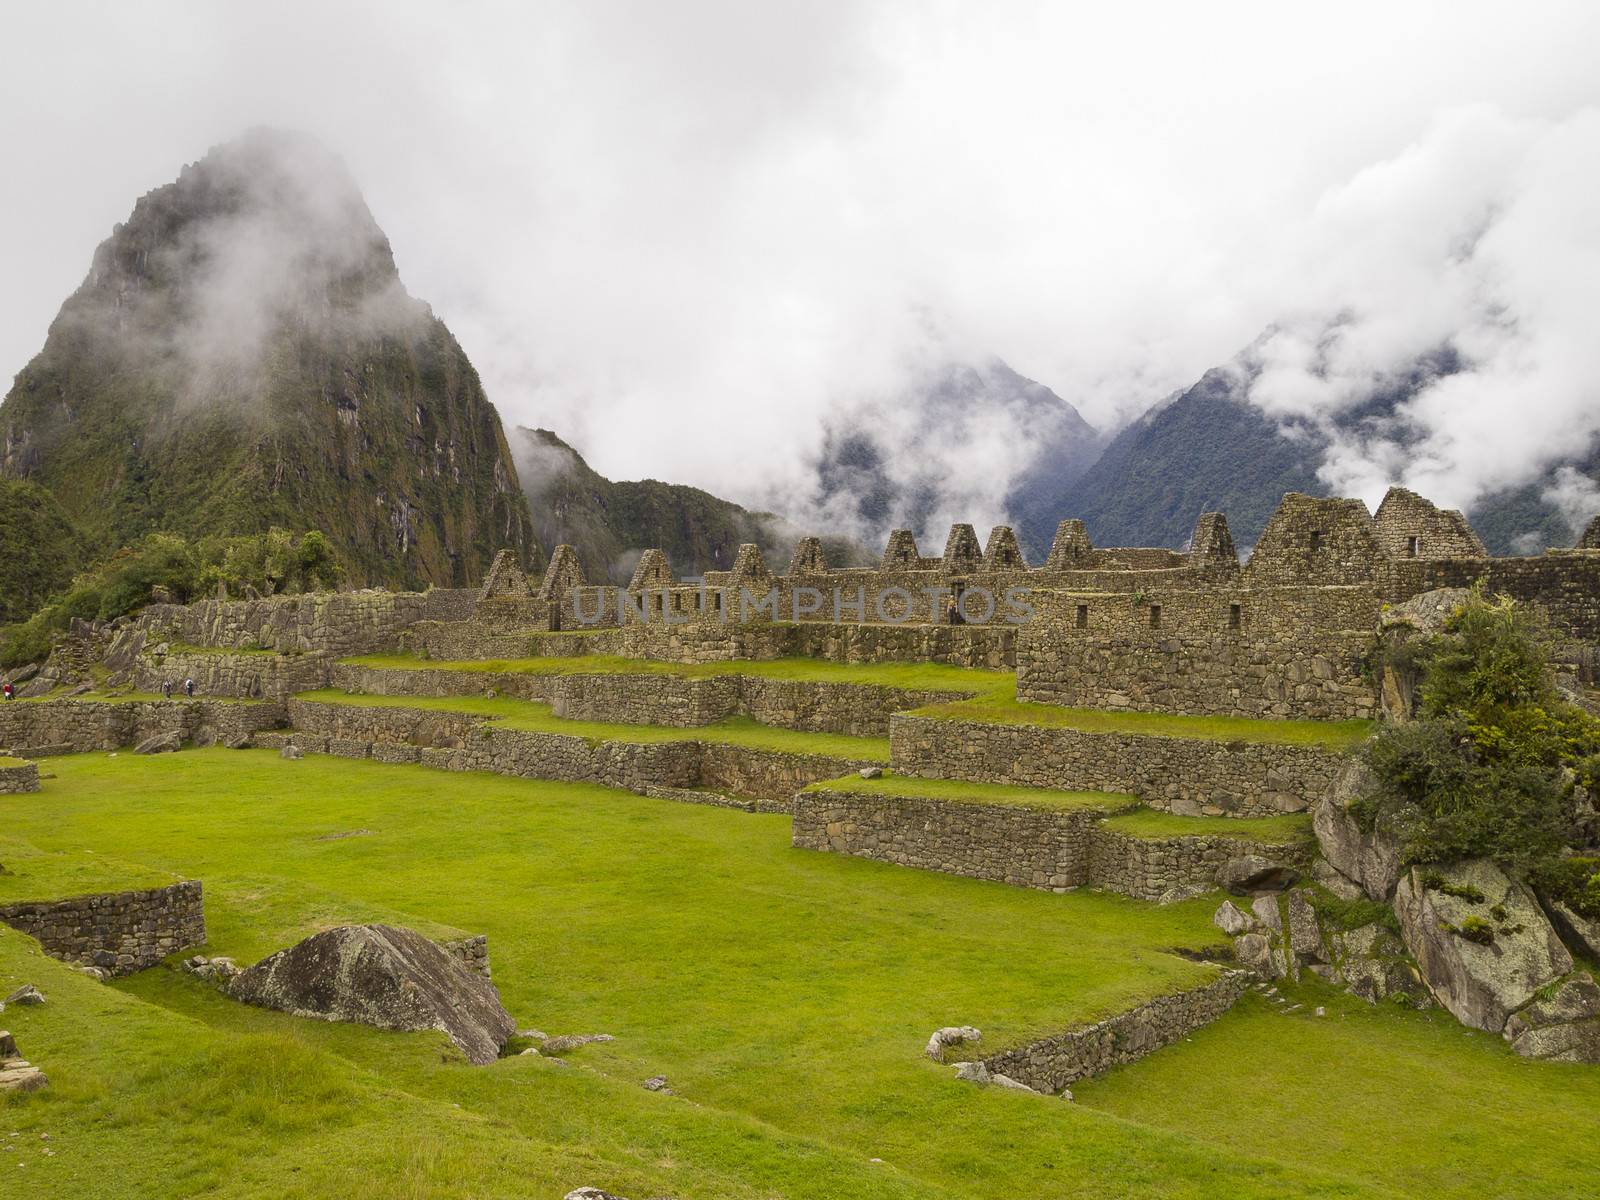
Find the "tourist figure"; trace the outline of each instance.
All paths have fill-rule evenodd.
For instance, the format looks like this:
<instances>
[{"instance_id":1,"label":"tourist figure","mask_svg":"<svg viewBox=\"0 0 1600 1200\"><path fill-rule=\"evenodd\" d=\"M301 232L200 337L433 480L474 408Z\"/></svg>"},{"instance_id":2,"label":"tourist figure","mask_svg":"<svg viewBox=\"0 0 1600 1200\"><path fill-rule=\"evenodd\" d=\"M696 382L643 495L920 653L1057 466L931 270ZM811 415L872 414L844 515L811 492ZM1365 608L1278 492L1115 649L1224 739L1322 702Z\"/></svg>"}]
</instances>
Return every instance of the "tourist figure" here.
<instances>
[{"instance_id":1,"label":"tourist figure","mask_svg":"<svg viewBox=\"0 0 1600 1200\"><path fill-rule=\"evenodd\" d=\"M10 681L6 681L3 686L3 691L4 699L9 701L14 699L14 687Z\"/></svg>"},{"instance_id":2,"label":"tourist figure","mask_svg":"<svg viewBox=\"0 0 1600 1200\"><path fill-rule=\"evenodd\" d=\"M172 695L172 682L164 679L161 684L161 689L164 700L170 700Z\"/></svg>"},{"instance_id":3,"label":"tourist figure","mask_svg":"<svg viewBox=\"0 0 1600 1200\"><path fill-rule=\"evenodd\" d=\"M186 696L190 698L194 697L195 685L192 678L186 678L184 682L184 688Z\"/></svg>"}]
</instances>

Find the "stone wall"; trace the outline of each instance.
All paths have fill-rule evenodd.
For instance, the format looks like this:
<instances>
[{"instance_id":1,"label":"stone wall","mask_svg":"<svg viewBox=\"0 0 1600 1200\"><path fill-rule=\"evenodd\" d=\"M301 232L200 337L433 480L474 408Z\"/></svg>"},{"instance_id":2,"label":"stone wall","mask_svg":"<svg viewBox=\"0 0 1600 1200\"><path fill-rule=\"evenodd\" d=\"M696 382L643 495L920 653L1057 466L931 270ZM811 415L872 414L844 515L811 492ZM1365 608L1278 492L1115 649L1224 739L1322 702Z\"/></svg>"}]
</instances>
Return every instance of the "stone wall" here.
<instances>
[{"instance_id":1,"label":"stone wall","mask_svg":"<svg viewBox=\"0 0 1600 1200\"><path fill-rule=\"evenodd\" d=\"M1094 811L1066 811L822 789L798 792L793 801L792 844L799 848L843 853L918 868L1042 889L1063 890L1087 884L1088 849L1092 830L1104 814Z\"/></svg>"},{"instance_id":2,"label":"stone wall","mask_svg":"<svg viewBox=\"0 0 1600 1200\"><path fill-rule=\"evenodd\" d=\"M0 757L0 794L15 794L35 792L39 790L39 775L37 765L30 761L9 762Z\"/></svg>"},{"instance_id":3,"label":"stone wall","mask_svg":"<svg viewBox=\"0 0 1600 1200\"><path fill-rule=\"evenodd\" d=\"M1375 642L1380 605L1376 592L1365 588L1324 588L1226 589L1129 595L1045 594L1036 598L1037 617L1021 633L1017 655L1018 695L1021 699L1072 707L1272 718L1342 719L1371 717L1377 705L1367 663Z\"/></svg>"},{"instance_id":4,"label":"stone wall","mask_svg":"<svg viewBox=\"0 0 1600 1200\"><path fill-rule=\"evenodd\" d=\"M319 651L339 656L397 650L402 632L419 621L458 621L476 601L476 590L436 589L423 593L371 589L357 592L313 593L234 601L206 600L187 605L152 605L144 610L136 624L151 645L163 641L223 649L265 649L288 653Z\"/></svg>"},{"instance_id":5,"label":"stone wall","mask_svg":"<svg viewBox=\"0 0 1600 1200\"><path fill-rule=\"evenodd\" d=\"M287 718L283 704L274 702L255 703L201 700L145 701L95 701L63 699L13 702L0 707L0 744L24 755L35 749L58 753L119 749L160 733L177 733L183 740L206 744L250 737L259 731L280 728Z\"/></svg>"},{"instance_id":6,"label":"stone wall","mask_svg":"<svg viewBox=\"0 0 1600 1200\"><path fill-rule=\"evenodd\" d=\"M1246 990L1252 977L1247 971L1227 970L1212 982L1157 998L1086 1027L1070 1031L991 1056L982 1061L991 1073L1004 1074L1040 1092L1059 1093L1075 1082L1136 1061L1183 1038L1226 1013Z\"/></svg>"},{"instance_id":7,"label":"stone wall","mask_svg":"<svg viewBox=\"0 0 1600 1200\"><path fill-rule=\"evenodd\" d=\"M184 679L194 679L197 695L279 700L295 693L328 686L330 664L326 655L319 653L285 655L254 652L175 652L163 655L152 652L140 657L133 668L133 684L139 691L160 692L163 683L171 684L175 695L181 693Z\"/></svg>"},{"instance_id":8,"label":"stone wall","mask_svg":"<svg viewBox=\"0 0 1600 1200\"><path fill-rule=\"evenodd\" d=\"M1267 843L1255 840L1211 835L1191 835L1157 838L1138 837L1097 826L1089 843L1087 876L1091 886L1147 901L1156 901L1175 890L1199 887L1208 889L1217 886L1218 872L1230 860L1247 856L1261 856L1276 863L1302 865L1311 857L1307 843Z\"/></svg>"},{"instance_id":9,"label":"stone wall","mask_svg":"<svg viewBox=\"0 0 1600 1200\"><path fill-rule=\"evenodd\" d=\"M259 736L256 744L275 747L291 741L303 750L456 770L481 770L514 777L597 784L647 794L652 789L724 791L756 801L764 811L785 811L798 788L869 765L864 761L821 755L804 755L690 739L636 742L502 728L477 716L405 707L372 707L293 700L288 703L293 734Z\"/></svg>"},{"instance_id":10,"label":"stone wall","mask_svg":"<svg viewBox=\"0 0 1600 1200\"><path fill-rule=\"evenodd\" d=\"M701 726L735 716L747 716L761 724L797 730L867 736L886 736L891 713L973 695L970 691L897 688L879 685L779 679L755 675L729 674L695 678L650 672L546 673L370 667L336 663L330 672L333 686L360 693L390 696L456 696L496 694L549 703L556 716L570 719L625 724L649 724L685 728Z\"/></svg>"},{"instance_id":11,"label":"stone wall","mask_svg":"<svg viewBox=\"0 0 1600 1200\"><path fill-rule=\"evenodd\" d=\"M200 881L185 881L161 888L75 897L68 899L0 905L0 920L38 940L46 953L65 962L95 967L113 976L126 975L153 965L175 952L205 942L206 933Z\"/></svg>"},{"instance_id":12,"label":"stone wall","mask_svg":"<svg viewBox=\"0 0 1600 1200\"><path fill-rule=\"evenodd\" d=\"M480 934L439 943L443 949L461 961L471 972L487 979L492 977L490 965L487 935Z\"/></svg>"},{"instance_id":13,"label":"stone wall","mask_svg":"<svg viewBox=\"0 0 1600 1200\"><path fill-rule=\"evenodd\" d=\"M1150 806L1186 815L1260 816L1305 810L1332 790L1344 753L1318 747L1084 731L1061 727L974 722L898 714L891 719L892 767L903 774L1061 789L1132 793Z\"/></svg>"},{"instance_id":14,"label":"stone wall","mask_svg":"<svg viewBox=\"0 0 1600 1200\"><path fill-rule=\"evenodd\" d=\"M859 792L831 788L802 791L794 797L792 844L798 848L829 851L1014 885L1059 891L1084 885L1154 902L1175 889L1216 886L1217 872L1229 859L1257 854L1285 863L1303 863L1309 851L1300 844L1268 844L1249 839L1190 835L1145 839L1104 828L1103 817L1118 805L1070 810Z\"/></svg>"}]
</instances>

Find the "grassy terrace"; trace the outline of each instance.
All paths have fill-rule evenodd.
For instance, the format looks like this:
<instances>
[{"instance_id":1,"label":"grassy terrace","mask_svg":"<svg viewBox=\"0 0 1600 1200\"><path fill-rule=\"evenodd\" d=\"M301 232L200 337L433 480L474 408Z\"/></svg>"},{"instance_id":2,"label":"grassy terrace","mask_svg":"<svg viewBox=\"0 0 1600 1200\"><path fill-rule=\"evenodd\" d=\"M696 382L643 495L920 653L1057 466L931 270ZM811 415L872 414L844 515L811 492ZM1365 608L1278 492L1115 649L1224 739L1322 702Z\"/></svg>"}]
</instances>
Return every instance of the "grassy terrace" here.
<instances>
[{"instance_id":1,"label":"grassy terrace","mask_svg":"<svg viewBox=\"0 0 1600 1200\"><path fill-rule=\"evenodd\" d=\"M71 896L167 886L179 878L169 872L155 870L118 858L74 847L44 852L28 842L0 833L0 903L56 899Z\"/></svg>"},{"instance_id":2,"label":"grassy terrace","mask_svg":"<svg viewBox=\"0 0 1600 1200\"><path fill-rule=\"evenodd\" d=\"M1115 733L1317 747L1335 750L1349 750L1368 738L1374 723L1360 719L1336 722L1304 720L1270 720L1220 716L1216 717L1078 709L1017 701L1013 688L1009 693L997 692L967 700L931 705L914 710L916 716L1004 724L1072 729L1097 733Z\"/></svg>"},{"instance_id":3,"label":"grassy terrace","mask_svg":"<svg viewBox=\"0 0 1600 1200\"><path fill-rule=\"evenodd\" d=\"M443 661L398 654L358 656L341 661L354 665L378 668L545 675L621 673L663 675L697 679L730 676L744 676L804 682L859 684L923 690L944 690L982 695L1014 692L1015 680L1011 672L981 670L926 663L848 664L809 658L789 658L770 660L742 660L701 664L681 664L606 655L498 660Z\"/></svg>"},{"instance_id":4,"label":"grassy terrace","mask_svg":"<svg viewBox=\"0 0 1600 1200\"><path fill-rule=\"evenodd\" d=\"M1239 838L1279 844L1311 840L1313 836L1310 815L1305 813L1256 818L1185 816L1140 806L1110 817L1103 823L1106 829L1135 837L1152 840L1180 836L1214 836Z\"/></svg>"},{"instance_id":5,"label":"grassy terrace","mask_svg":"<svg viewBox=\"0 0 1600 1200\"><path fill-rule=\"evenodd\" d=\"M1133 796L1118 793L1062 791L1006 785L929 779L886 772L877 779L865 779L855 775L820 782L806 787L805 791L839 791L896 797L908 797L1058 810L1087 809L1110 812L1132 807L1138 803Z\"/></svg>"},{"instance_id":6,"label":"grassy terrace","mask_svg":"<svg viewBox=\"0 0 1600 1200\"><path fill-rule=\"evenodd\" d=\"M26 760L16 758L6 755L0 754L0 768L16 767L25 765Z\"/></svg>"},{"instance_id":7,"label":"grassy terrace","mask_svg":"<svg viewBox=\"0 0 1600 1200\"><path fill-rule=\"evenodd\" d=\"M57 759L44 793L0 798L0 861L99 855L205 881L210 950L249 961L333 922L375 919L488 933L498 988L518 1022L554 1033L608 1031L618 1040L575 1052L564 1069L534 1056L469 1068L434 1034L399 1035L245 1008L179 971L157 968L107 987L40 956L26 939L0 926L0 990L37 982L51 1003L4 1014L25 1053L52 1077L47 1092L0 1100L11 1192L25 1197L558 1196L581 1184L689 1200L904 1200L1122 1198L1560 1199L1592 1193L1600 1114L1600 1070L1517 1059L1500 1038L1463 1029L1447 1016L1371 1007L1312 983L1286 993L1305 1007L1290 1015L1253 994L1225 1019L1143 1062L1075 1087L1075 1103L964 1085L920 1055L929 1031L946 1023L976 1023L989 1049L1073 1025L1207 975L1166 948L1221 944L1208 920L1215 898L1163 908L1090 892L1055 895L789 848L786 818L659 802L613 791L314 756L289 763L267 752L210 750L152 757L94 755ZM638 1083L662 1072L678 1095L647 1094Z\"/></svg>"},{"instance_id":8,"label":"grassy terrace","mask_svg":"<svg viewBox=\"0 0 1600 1200\"><path fill-rule=\"evenodd\" d=\"M483 718L503 728L582 737L595 741L650 743L673 741L702 741L798 754L812 754L870 761L889 761L888 739L797 731L761 725L747 718L731 718L709 725L686 728L579 721L556 717L547 704L508 697L425 697L352 694L336 689L324 689L300 694L296 699L361 707L395 707L465 713Z\"/></svg>"},{"instance_id":9,"label":"grassy terrace","mask_svg":"<svg viewBox=\"0 0 1600 1200\"><path fill-rule=\"evenodd\" d=\"M914 715L1010 724L1068 728L1089 731L1350 749L1366 739L1373 727L1370 721L1271 720L1074 709L1017 700L1014 674L922 663L847 664L801 658L688 665L605 656L500 660L434 661L406 655L371 655L342 660L355 665L383 668L537 674L632 673L698 678L739 675L812 682L871 684L889 687L971 693L971 697L917 708Z\"/></svg>"}]
</instances>

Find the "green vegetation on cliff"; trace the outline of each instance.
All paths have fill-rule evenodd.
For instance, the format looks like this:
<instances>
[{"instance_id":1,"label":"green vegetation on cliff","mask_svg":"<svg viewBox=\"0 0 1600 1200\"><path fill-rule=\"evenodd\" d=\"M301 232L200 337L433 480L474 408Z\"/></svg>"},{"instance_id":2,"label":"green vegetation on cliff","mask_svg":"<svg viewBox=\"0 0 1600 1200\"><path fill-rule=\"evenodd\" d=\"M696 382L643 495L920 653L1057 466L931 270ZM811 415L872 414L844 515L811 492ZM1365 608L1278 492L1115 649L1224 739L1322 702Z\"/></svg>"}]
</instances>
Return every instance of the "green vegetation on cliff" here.
<instances>
[{"instance_id":1,"label":"green vegetation on cliff","mask_svg":"<svg viewBox=\"0 0 1600 1200\"><path fill-rule=\"evenodd\" d=\"M0 625L27 619L49 597L66 587L81 564L82 552L80 535L71 520L49 492L35 484L0 478Z\"/></svg>"},{"instance_id":2,"label":"green vegetation on cliff","mask_svg":"<svg viewBox=\"0 0 1600 1200\"><path fill-rule=\"evenodd\" d=\"M657 481L611 481L592 469L574 449L549 430L520 428L515 431L513 447L523 488L532 511L538 540L548 548L563 543L574 546L591 582L627 583L642 550L661 549L680 578L730 568L740 544L755 543L768 558L786 561L791 546L784 545L783 523L771 514L755 513L697 488Z\"/></svg>"},{"instance_id":3,"label":"green vegetation on cliff","mask_svg":"<svg viewBox=\"0 0 1600 1200\"><path fill-rule=\"evenodd\" d=\"M36 610L26 621L0 627L0 669L43 659L49 652L52 641L76 619L106 621L131 613L160 596L179 604L214 594L220 584L236 597L248 587L264 594L331 589L341 581L342 569L332 553L328 540L315 529L298 537L276 527L256 536L203 538L193 541L171 534L152 533L71 580L70 585Z\"/></svg>"}]
</instances>

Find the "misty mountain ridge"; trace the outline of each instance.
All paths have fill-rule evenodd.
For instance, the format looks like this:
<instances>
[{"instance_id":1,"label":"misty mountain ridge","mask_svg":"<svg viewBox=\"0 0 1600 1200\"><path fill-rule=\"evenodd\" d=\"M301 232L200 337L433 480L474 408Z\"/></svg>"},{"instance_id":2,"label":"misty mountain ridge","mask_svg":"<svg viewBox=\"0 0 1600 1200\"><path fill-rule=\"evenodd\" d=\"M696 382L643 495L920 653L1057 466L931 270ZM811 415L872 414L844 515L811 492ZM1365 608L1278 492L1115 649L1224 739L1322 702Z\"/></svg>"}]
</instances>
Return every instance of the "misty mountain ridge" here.
<instances>
[{"instance_id":1,"label":"misty mountain ridge","mask_svg":"<svg viewBox=\"0 0 1600 1200\"><path fill-rule=\"evenodd\" d=\"M425 305L406 294L388 243L340 160L307 136L255 129L183 169L177 181L149 192L95 252L89 275L52 322L44 348L19 374L0 408L0 473L44 484L83 532L90 551L101 555L158 528L189 534L257 532L271 526L324 529L356 582L460 584L481 577L497 548L508 546L532 563L541 557L497 415L460 345Z\"/></svg>"},{"instance_id":2,"label":"misty mountain ridge","mask_svg":"<svg viewBox=\"0 0 1600 1200\"><path fill-rule=\"evenodd\" d=\"M1274 419L1248 397L1261 368L1252 346L1225 365L1206 372L1192 387L1166 397L1116 434L1088 470L1051 473L1046 467L1014 488L1008 500L1025 546L1037 562L1061 518L1081 517L1096 544L1182 547L1201 511L1222 511L1240 547L1252 546L1285 492L1294 491L1320 495L1330 490L1319 473L1332 446L1382 440L1404 449L1421 437L1405 418L1404 405L1425 387L1464 368L1458 353L1446 346L1421 357L1331 417L1310 420ZM1577 533L1571 518L1546 496L1564 481L1571 489L1600 483L1600 445L1551 466L1534 482L1482 498L1467 514L1493 554L1535 553L1547 546L1570 546Z\"/></svg>"},{"instance_id":3,"label":"misty mountain ridge","mask_svg":"<svg viewBox=\"0 0 1600 1200\"><path fill-rule=\"evenodd\" d=\"M1021 375L996 357L977 364L947 362L923 368L906 388L890 399L838 415L825 425L821 452L814 464L815 488L804 507L826 528L845 530L867 541L878 541L892 528L910 528L919 539L942 538L950 523L988 518L1000 523L1008 510L1007 480L1046 478L1073 481L1097 459L1104 440L1074 407L1043 385Z\"/></svg>"}]
</instances>

